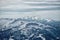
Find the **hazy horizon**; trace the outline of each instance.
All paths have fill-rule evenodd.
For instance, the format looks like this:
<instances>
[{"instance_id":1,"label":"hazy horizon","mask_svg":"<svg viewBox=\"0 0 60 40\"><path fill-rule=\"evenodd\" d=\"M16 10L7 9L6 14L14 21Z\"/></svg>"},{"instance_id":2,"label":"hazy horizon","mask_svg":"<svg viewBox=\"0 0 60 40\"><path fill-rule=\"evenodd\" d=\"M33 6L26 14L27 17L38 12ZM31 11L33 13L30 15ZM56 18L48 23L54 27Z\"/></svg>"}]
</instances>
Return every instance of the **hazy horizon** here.
<instances>
[{"instance_id":1,"label":"hazy horizon","mask_svg":"<svg viewBox=\"0 0 60 40\"><path fill-rule=\"evenodd\" d=\"M59 20L60 22L60 0L28 0L30 1L26 0L0 0L0 18L17 18L21 17L25 16L23 17L29 16L33 17L34 16L42 18L47 19Z\"/></svg>"}]
</instances>

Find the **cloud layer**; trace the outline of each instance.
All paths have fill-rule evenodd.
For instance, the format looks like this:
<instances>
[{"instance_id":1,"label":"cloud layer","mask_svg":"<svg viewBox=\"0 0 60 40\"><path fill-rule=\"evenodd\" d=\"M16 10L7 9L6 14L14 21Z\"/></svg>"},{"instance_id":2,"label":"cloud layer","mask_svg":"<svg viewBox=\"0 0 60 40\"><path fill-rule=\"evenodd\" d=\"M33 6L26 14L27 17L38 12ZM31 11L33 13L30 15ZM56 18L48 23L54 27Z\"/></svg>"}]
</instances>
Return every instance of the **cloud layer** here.
<instances>
[{"instance_id":1,"label":"cloud layer","mask_svg":"<svg viewBox=\"0 0 60 40\"><path fill-rule=\"evenodd\" d=\"M1 15L1 17L5 17L6 16L7 17L7 15L9 15L9 17L15 16L15 17L30 16L32 15L32 16L42 17L42 18L55 19L55 20L60 20L59 18L60 18L59 14L60 15L60 0L0 0L0 15ZM37 16L38 14L39 16ZM21 16L18 15L21 15ZM6 15L4 16L4 15Z\"/></svg>"}]
</instances>

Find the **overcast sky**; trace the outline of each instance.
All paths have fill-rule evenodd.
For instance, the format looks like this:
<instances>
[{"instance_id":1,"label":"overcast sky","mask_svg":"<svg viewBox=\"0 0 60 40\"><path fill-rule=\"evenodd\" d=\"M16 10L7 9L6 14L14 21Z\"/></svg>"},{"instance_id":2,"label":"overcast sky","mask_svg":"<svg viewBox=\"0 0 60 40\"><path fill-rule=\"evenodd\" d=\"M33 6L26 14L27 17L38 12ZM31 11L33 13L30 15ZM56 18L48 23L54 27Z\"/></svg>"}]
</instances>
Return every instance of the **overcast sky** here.
<instances>
[{"instance_id":1,"label":"overcast sky","mask_svg":"<svg viewBox=\"0 0 60 40\"><path fill-rule=\"evenodd\" d=\"M14 17L12 18L22 17L25 16L23 17L28 16L36 16L42 18L46 19L44 18L49 19L60 20L60 0L0 0L0 18L5 17L9 17L7 18L12 17L10 18Z\"/></svg>"}]
</instances>

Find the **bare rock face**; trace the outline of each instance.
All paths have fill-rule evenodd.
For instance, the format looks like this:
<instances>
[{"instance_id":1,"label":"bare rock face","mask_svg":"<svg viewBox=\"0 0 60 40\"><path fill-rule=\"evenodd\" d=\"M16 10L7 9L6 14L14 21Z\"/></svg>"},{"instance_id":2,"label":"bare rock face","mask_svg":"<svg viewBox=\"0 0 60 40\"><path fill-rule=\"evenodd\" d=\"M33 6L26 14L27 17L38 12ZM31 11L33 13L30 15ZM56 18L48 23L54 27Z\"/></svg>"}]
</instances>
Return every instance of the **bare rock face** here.
<instances>
[{"instance_id":1,"label":"bare rock face","mask_svg":"<svg viewBox=\"0 0 60 40\"><path fill-rule=\"evenodd\" d=\"M16 40L60 40L60 31L59 33L60 29L59 23L60 24L58 21L52 21L52 20L48 22L47 20L43 21L43 20L38 21L36 20L30 20L26 19L28 20L24 19L25 20L18 18L19 19L14 19L10 18L12 19L8 18L4 18L0 19L0 40L11 40L9 39Z\"/></svg>"}]
</instances>

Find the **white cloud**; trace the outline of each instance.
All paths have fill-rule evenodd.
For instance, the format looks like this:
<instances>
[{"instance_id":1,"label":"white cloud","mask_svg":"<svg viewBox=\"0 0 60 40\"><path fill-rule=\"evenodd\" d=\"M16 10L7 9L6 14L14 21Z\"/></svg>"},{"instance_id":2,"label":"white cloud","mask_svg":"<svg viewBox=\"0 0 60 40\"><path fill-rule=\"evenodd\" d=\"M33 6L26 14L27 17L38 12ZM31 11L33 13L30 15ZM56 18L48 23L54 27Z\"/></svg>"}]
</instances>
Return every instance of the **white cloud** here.
<instances>
[{"instance_id":1,"label":"white cloud","mask_svg":"<svg viewBox=\"0 0 60 40\"><path fill-rule=\"evenodd\" d=\"M37 17L41 17L41 18L48 18L48 19L60 20L59 18L60 18L59 14L60 15L60 10L49 10L49 11L48 10L46 11L44 10L44 11L36 11L37 7L38 9L41 9L41 8L55 8L55 7L57 8L60 7L60 6L32 6L28 4L39 4L39 2L35 2L35 1L40 1L40 0L29 0L29 2L27 0L0 0L0 10L2 9L2 11L4 10L17 10L19 9L23 11L24 10L26 11L26 10L29 11L29 10L32 10L33 8L36 8L36 9L34 9L35 11L31 11L31 12L14 12L13 11L11 12L11 11L10 12L2 12L0 11L0 17L13 17L13 18L16 18L16 17L22 17L22 16L37 16ZM46 3L46 4L49 4L48 2L45 2L45 1L48 1L48 0L43 0L43 2L42 3ZM49 1L59 1L59 0L49 0ZM56 3L56 4L58 4L57 2L53 3L54 4ZM30 2L30 1L33 1L33 2ZM52 3L49 3L52 4ZM22 9L24 9L22 10ZM59 4L60 4L60 3ZM28 9L28 10L27 9Z\"/></svg>"},{"instance_id":2,"label":"white cloud","mask_svg":"<svg viewBox=\"0 0 60 40\"><path fill-rule=\"evenodd\" d=\"M33 2L39 1L37 2L42 1L60 1L60 0L23 0L26 1L35 1Z\"/></svg>"},{"instance_id":3,"label":"white cloud","mask_svg":"<svg viewBox=\"0 0 60 40\"><path fill-rule=\"evenodd\" d=\"M52 8L56 7L60 7L58 6L32 6L28 4L40 4L41 2L27 2L24 0L0 0L0 8L4 10L6 9L11 10L16 10L17 8L17 10L21 9L19 10L23 9L36 8L51 8L54 7ZM44 3L49 4L46 2L42 2L42 4ZM42 1L47 1L45 0L44 0ZM34 1L35 0L33 0L33 1Z\"/></svg>"}]
</instances>

